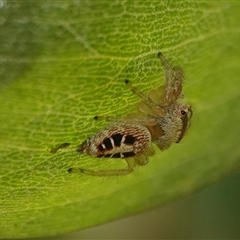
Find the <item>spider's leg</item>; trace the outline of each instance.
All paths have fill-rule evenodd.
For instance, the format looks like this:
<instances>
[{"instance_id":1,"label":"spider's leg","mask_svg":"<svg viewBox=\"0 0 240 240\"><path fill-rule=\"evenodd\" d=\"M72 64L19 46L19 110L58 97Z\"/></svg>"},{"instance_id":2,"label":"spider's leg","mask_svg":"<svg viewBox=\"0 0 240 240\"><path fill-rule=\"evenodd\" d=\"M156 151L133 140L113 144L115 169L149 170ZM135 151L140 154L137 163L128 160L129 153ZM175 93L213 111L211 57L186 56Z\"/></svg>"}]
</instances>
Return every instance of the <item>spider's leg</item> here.
<instances>
[{"instance_id":1,"label":"spider's leg","mask_svg":"<svg viewBox=\"0 0 240 240\"><path fill-rule=\"evenodd\" d=\"M124 169L120 169L106 170L96 170L98 171L88 169L78 168L71 168L67 171L70 173L83 173L88 175L97 176L119 176L128 174L134 171L134 169L135 163L133 158L127 158L129 159L125 159L128 165L128 168Z\"/></svg>"},{"instance_id":2,"label":"spider's leg","mask_svg":"<svg viewBox=\"0 0 240 240\"><path fill-rule=\"evenodd\" d=\"M69 143L63 143L59 145L58 146L51 149L50 152L51 153L55 153L60 149L62 149L67 147L71 144Z\"/></svg>"},{"instance_id":3,"label":"spider's leg","mask_svg":"<svg viewBox=\"0 0 240 240\"><path fill-rule=\"evenodd\" d=\"M131 84L129 80L125 80L126 85L127 85L132 92L141 98L142 101L140 103L138 107L139 110L147 114L153 116L157 117L161 116L160 117L165 115L165 112L159 104L155 102L150 98L146 95L142 93L135 87Z\"/></svg>"},{"instance_id":4,"label":"spider's leg","mask_svg":"<svg viewBox=\"0 0 240 240\"><path fill-rule=\"evenodd\" d=\"M166 83L165 88L164 105L167 106L178 99L181 93L182 89L182 84L184 76L183 72L181 68L177 66L172 67L164 56L159 51L158 56L165 70L165 77Z\"/></svg>"},{"instance_id":5,"label":"spider's leg","mask_svg":"<svg viewBox=\"0 0 240 240\"><path fill-rule=\"evenodd\" d=\"M149 101L148 97L144 94L140 92L137 88L132 85L130 81L126 79L125 82L127 86L128 86L131 91L139 97L140 97L141 100L146 103Z\"/></svg>"}]
</instances>

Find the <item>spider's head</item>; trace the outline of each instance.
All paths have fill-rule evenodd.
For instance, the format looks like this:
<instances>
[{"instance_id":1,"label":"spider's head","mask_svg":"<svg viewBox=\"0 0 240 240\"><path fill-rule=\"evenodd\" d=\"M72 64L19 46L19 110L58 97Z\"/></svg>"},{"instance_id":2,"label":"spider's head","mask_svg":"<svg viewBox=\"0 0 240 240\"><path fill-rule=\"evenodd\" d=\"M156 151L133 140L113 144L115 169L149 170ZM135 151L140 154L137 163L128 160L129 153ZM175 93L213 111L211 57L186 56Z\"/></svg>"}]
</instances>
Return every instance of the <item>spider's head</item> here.
<instances>
[{"instance_id":1,"label":"spider's head","mask_svg":"<svg viewBox=\"0 0 240 240\"><path fill-rule=\"evenodd\" d=\"M179 117L182 121L182 126L181 133L177 142L177 143L180 142L183 137L187 131L191 124L191 120L193 113L191 107L191 105L187 104L176 103L175 110L174 110L177 117Z\"/></svg>"}]
</instances>

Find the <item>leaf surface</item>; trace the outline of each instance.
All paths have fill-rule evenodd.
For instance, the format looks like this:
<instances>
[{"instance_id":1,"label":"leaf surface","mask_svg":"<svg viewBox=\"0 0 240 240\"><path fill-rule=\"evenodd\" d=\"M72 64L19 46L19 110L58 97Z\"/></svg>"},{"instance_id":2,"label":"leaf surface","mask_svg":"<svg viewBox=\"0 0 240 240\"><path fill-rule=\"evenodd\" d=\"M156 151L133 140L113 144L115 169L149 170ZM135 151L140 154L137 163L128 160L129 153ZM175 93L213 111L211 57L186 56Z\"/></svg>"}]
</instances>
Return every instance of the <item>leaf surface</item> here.
<instances>
[{"instance_id":1,"label":"leaf surface","mask_svg":"<svg viewBox=\"0 0 240 240\"><path fill-rule=\"evenodd\" d=\"M0 159L1 163L0 174L0 237L5 239L42 236L60 234L93 226L155 207L193 193L221 179L232 172L239 170L240 160L239 138L240 132L239 91L240 87L239 46L240 37L239 24L240 3L230 1L218 2L166 1L91 1L1 1L0 6L0 26L2 34L0 48L0 93ZM151 157L149 165L138 167L134 173L121 177L93 177L80 174L68 174L67 169L71 167L83 167L89 169L113 169L126 167L125 162L116 160L100 160L76 153L76 147L89 136L104 127L107 123L92 120L95 115L117 116L121 117L135 110L135 103L139 100L124 86L124 79L130 79L135 86L144 93L164 83L164 73L156 55L160 50L172 64L183 67L185 74L183 90L185 97L184 102L192 104L193 112L192 125L187 135L180 144L175 144L163 153L156 149L156 155ZM71 142L71 146L54 154L49 153L50 149L63 142Z\"/></svg>"}]
</instances>

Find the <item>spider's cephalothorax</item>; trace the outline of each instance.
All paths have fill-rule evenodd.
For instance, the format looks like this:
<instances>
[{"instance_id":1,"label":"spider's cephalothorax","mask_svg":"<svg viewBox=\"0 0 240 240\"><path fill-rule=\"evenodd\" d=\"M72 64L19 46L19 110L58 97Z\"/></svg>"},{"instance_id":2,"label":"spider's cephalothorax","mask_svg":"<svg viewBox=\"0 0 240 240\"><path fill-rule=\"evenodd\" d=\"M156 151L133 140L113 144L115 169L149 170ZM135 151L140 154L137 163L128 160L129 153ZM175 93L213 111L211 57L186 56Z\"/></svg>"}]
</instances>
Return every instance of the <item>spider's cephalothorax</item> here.
<instances>
[{"instance_id":1,"label":"spider's cephalothorax","mask_svg":"<svg viewBox=\"0 0 240 240\"><path fill-rule=\"evenodd\" d=\"M99 176L124 175L133 171L136 164L141 165L145 165L148 161L148 157L154 154L152 147L152 143L156 144L162 151L169 148L172 143L179 143L189 128L192 115L191 106L177 101L181 96L183 77L183 72L179 67L171 66L161 53L157 54L162 63L165 70L165 85L153 89L146 95L137 90L130 82L129 80L125 80L125 82L132 92L140 97L141 101L137 104L138 112L130 114L123 118L99 117L95 117L95 119L104 119L113 123L89 138L77 147L77 152L84 153L99 158L110 158L119 159L124 158L128 164L128 169L104 170L97 171L79 168L71 168L68 172L81 172L86 174Z\"/></svg>"}]
</instances>

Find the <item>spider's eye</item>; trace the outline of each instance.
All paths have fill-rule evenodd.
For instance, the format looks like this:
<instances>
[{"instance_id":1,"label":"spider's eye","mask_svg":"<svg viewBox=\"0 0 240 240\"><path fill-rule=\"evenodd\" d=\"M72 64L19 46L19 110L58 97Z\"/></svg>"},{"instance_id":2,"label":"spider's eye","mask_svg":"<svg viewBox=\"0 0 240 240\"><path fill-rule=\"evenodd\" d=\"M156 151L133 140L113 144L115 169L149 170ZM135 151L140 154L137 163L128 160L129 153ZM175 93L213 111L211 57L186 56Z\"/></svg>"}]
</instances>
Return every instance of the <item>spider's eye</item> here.
<instances>
[{"instance_id":1,"label":"spider's eye","mask_svg":"<svg viewBox=\"0 0 240 240\"><path fill-rule=\"evenodd\" d=\"M186 113L186 111L182 110L181 109L181 114L184 116Z\"/></svg>"}]
</instances>

